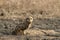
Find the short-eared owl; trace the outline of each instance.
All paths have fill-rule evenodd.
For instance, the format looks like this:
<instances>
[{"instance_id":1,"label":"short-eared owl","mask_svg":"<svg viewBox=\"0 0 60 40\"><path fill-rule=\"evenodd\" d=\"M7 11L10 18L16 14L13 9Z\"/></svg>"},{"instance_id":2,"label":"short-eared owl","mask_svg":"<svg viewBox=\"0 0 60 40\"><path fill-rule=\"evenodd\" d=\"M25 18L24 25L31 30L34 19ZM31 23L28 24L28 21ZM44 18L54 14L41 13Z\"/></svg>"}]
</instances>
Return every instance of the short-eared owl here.
<instances>
[{"instance_id":1,"label":"short-eared owl","mask_svg":"<svg viewBox=\"0 0 60 40\"><path fill-rule=\"evenodd\" d=\"M23 35L24 34L24 30L25 30L31 27L31 26L33 19L31 16L29 17L28 17L23 21L22 25L20 25L18 24L15 29L12 33L14 35Z\"/></svg>"}]
</instances>

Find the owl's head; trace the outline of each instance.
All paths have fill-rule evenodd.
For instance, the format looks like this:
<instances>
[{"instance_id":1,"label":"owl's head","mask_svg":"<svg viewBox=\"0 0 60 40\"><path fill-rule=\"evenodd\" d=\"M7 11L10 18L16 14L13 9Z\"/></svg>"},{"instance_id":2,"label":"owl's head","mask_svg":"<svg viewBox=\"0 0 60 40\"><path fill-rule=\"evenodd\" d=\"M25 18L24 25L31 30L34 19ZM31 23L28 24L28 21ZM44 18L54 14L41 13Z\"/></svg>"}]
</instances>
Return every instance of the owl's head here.
<instances>
[{"instance_id":1,"label":"owl's head","mask_svg":"<svg viewBox=\"0 0 60 40\"><path fill-rule=\"evenodd\" d=\"M30 15L29 17L26 18L26 21L32 23L33 19Z\"/></svg>"}]
</instances>

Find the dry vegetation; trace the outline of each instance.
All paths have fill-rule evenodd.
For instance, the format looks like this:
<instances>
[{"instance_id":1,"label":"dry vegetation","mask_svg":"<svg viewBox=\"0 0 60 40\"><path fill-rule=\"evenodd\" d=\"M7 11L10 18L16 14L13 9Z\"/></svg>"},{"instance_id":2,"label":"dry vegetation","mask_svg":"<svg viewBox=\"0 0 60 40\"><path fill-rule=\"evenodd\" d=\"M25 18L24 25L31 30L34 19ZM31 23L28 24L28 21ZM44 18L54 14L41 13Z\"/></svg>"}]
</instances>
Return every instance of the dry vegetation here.
<instances>
[{"instance_id":1,"label":"dry vegetation","mask_svg":"<svg viewBox=\"0 0 60 40\"><path fill-rule=\"evenodd\" d=\"M5 40L3 39L7 40L9 39L10 40L60 40L60 0L0 0L0 35L4 35L2 36L0 36L1 37L0 40ZM15 29L16 25L22 22L24 20L22 19L26 19L24 18L29 16L32 16L34 19L31 29L29 29L25 30L25 35L21 36L15 36L17 35L13 36L11 34L11 32Z\"/></svg>"}]
</instances>

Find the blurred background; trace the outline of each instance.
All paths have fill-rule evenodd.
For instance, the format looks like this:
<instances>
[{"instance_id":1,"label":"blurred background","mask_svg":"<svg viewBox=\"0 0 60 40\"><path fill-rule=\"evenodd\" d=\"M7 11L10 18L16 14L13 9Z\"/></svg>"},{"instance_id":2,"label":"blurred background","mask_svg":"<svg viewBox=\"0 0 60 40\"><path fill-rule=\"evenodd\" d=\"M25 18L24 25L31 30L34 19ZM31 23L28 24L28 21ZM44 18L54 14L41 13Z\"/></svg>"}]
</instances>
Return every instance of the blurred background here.
<instances>
[{"instance_id":1,"label":"blurred background","mask_svg":"<svg viewBox=\"0 0 60 40\"><path fill-rule=\"evenodd\" d=\"M60 0L0 0L0 35L6 35L11 35L12 31L15 29L16 25L22 22L23 22L24 19L29 16L32 16L34 20L32 24L32 25L31 29L29 29L25 30L24 34L25 32L25 36L24 37L20 36L22 37L16 37L17 39L18 40L19 38L23 40L26 40L24 39L29 40L60 40ZM8 40L13 40L11 39L15 40L15 39L14 35L12 39L10 38L13 36L9 36L6 38L5 37L7 37L5 36L3 37L4 36L2 36L1 40L4 39L4 38L7 40L10 39ZM27 36L27 35L29 35L28 39Z\"/></svg>"}]
</instances>

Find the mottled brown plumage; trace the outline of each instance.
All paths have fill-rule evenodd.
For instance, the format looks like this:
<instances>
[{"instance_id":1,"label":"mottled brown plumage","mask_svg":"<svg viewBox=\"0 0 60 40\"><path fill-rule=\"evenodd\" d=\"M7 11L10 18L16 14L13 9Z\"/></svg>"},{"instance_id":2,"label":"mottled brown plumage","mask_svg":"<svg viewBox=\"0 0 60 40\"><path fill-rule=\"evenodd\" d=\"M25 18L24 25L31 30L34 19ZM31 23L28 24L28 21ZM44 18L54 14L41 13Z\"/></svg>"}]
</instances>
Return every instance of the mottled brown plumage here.
<instances>
[{"instance_id":1,"label":"mottled brown plumage","mask_svg":"<svg viewBox=\"0 0 60 40\"><path fill-rule=\"evenodd\" d=\"M18 24L15 29L12 33L14 35L23 35L24 34L24 30L25 30L31 27L31 26L33 19L32 17L27 17L21 25Z\"/></svg>"}]
</instances>

